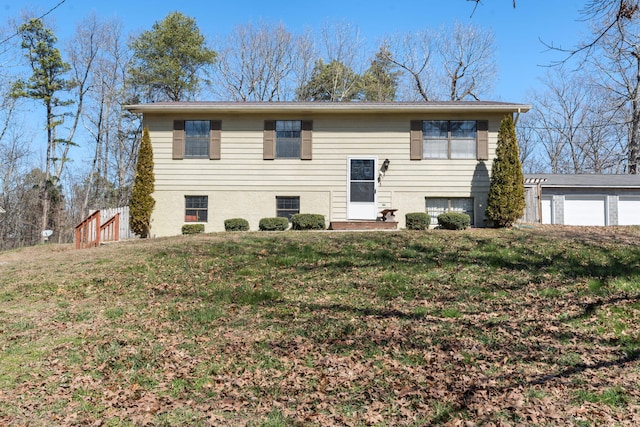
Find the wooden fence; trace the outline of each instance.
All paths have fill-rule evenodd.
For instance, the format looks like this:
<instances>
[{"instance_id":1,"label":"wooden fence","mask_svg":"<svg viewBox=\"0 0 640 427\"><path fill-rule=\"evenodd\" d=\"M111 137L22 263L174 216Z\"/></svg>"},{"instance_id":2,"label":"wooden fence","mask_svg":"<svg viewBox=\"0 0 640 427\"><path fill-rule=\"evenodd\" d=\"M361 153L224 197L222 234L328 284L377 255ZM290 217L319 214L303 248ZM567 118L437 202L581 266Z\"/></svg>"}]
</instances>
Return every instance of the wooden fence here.
<instances>
[{"instance_id":1,"label":"wooden fence","mask_svg":"<svg viewBox=\"0 0 640 427\"><path fill-rule=\"evenodd\" d=\"M136 238L138 237L131 231L129 223L129 206L114 208L108 208L100 210L101 216L101 223L105 223L109 219L119 213L120 215L119 223L120 225L119 230L119 234L120 240L124 240Z\"/></svg>"},{"instance_id":2,"label":"wooden fence","mask_svg":"<svg viewBox=\"0 0 640 427\"><path fill-rule=\"evenodd\" d=\"M75 243L76 249L94 247L106 242L116 242L122 239L134 238L134 234L130 231L129 224L129 207L116 208L100 210L96 210L75 227Z\"/></svg>"}]
</instances>

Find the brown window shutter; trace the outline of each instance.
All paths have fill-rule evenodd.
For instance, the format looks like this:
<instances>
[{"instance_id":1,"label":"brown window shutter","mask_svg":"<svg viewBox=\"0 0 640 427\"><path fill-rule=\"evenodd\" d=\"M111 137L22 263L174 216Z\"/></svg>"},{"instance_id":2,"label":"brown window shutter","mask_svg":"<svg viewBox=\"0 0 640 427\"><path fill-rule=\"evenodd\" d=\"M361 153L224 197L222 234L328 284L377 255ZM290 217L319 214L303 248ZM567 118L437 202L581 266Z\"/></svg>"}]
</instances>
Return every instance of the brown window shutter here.
<instances>
[{"instance_id":1,"label":"brown window shutter","mask_svg":"<svg viewBox=\"0 0 640 427\"><path fill-rule=\"evenodd\" d=\"M484 120L479 120L481 121L477 121L477 160L489 160L488 134L488 121Z\"/></svg>"},{"instance_id":2,"label":"brown window shutter","mask_svg":"<svg viewBox=\"0 0 640 427\"><path fill-rule=\"evenodd\" d=\"M275 159L275 144L276 140L275 121L273 120L265 120L264 125L263 151L263 160L271 160Z\"/></svg>"},{"instance_id":3,"label":"brown window shutter","mask_svg":"<svg viewBox=\"0 0 640 427\"><path fill-rule=\"evenodd\" d=\"M312 131L313 123L310 119L305 121L302 121L301 126L302 131L301 134L301 160L312 160Z\"/></svg>"},{"instance_id":4,"label":"brown window shutter","mask_svg":"<svg viewBox=\"0 0 640 427\"><path fill-rule=\"evenodd\" d=\"M410 141L410 160L422 160L423 154L423 122L420 120L411 120Z\"/></svg>"},{"instance_id":5,"label":"brown window shutter","mask_svg":"<svg viewBox=\"0 0 640 427\"><path fill-rule=\"evenodd\" d=\"M221 126L222 122L219 120L211 120L210 123L209 146L209 160L221 160Z\"/></svg>"},{"instance_id":6,"label":"brown window shutter","mask_svg":"<svg viewBox=\"0 0 640 427\"><path fill-rule=\"evenodd\" d=\"M184 133L185 124L184 120L174 120L173 127L173 135L172 158L175 160L179 160L184 158L184 149L185 131Z\"/></svg>"}]
</instances>

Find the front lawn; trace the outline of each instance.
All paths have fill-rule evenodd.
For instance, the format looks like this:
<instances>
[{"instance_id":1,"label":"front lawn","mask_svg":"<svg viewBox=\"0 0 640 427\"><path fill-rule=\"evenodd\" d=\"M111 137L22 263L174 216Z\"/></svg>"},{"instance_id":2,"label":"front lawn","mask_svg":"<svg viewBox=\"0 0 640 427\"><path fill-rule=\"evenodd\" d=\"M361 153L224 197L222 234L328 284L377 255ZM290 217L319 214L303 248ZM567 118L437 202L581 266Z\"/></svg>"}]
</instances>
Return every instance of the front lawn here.
<instances>
[{"instance_id":1,"label":"front lawn","mask_svg":"<svg viewBox=\"0 0 640 427\"><path fill-rule=\"evenodd\" d=\"M576 228L542 227L529 229L448 231L341 233L277 232L223 233L124 243L77 251L68 246L44 246L0 253L0 425L192 426L395 425L640 425L640 228Z\"/></svg>"}]
</instances>

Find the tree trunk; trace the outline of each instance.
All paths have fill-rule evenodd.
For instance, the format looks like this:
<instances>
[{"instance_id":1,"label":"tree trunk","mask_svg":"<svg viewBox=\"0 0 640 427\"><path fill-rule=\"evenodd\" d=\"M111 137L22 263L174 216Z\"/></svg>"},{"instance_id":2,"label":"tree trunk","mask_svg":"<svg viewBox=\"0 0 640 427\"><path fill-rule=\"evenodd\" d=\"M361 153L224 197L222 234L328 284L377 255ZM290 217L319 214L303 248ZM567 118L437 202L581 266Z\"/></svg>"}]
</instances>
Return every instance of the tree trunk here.
<instances>
[{"instance_id":1,"label":"tree trunk","mask_svg":"<svg viewBox=\"0 0 640 427\"><path fill-rule=\"evenodd\" d=\"M52 183L51 170L51 163L55 154L55 136L53 130L53 112L51 102L47 101L46 103L47 119L47 149L45 162L45 174L41 192L42 202L42 214L40 232L39 238L42 243L46 243L47 239L44 234L44 231L48 229L48 221L50 195L50 187Z\"/></svg>"},{"instance_id":2,"label":"tree trunk","mask_svg":"<svg viewBox=\"0 0 640 427\"><path fill-rule=\"evenodd\" d=\"M630 174L638 174L638 159L640 152L640 71L640 52L635 51L633 55L636 63L635 86L632 91L631 102L632 106L631 115L631 126L628 157L628 170Z\"/></svg>"}]
</instances>

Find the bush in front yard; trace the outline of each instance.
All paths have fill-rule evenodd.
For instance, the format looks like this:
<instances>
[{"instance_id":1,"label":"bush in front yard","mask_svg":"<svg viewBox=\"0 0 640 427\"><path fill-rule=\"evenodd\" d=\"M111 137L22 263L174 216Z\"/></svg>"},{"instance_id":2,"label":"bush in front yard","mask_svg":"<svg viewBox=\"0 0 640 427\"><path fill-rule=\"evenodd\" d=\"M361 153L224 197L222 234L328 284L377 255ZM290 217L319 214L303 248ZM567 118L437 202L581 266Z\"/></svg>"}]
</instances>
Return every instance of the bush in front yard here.
<instances>
[{"instance_id":1,"label":"bush in front yard","mask_svg":"<svg viewBox=\"0 0 640 427\"><path fill-rule=\"evenodd\" d=\"M454 230L464 230L470 226L470 217L466 214L454 212L449 212L438 215L438 222L441 227L445 229Z\"/></svg>"},{"instance_id":2,"label":"bush in front yard","mask_svg":"<svg viewBox=\"0 0 640 427\"><path fill-rule=\"evenodd\" d=\"M423 212L415 212L411 213L407 213L405 216L406 220L406 228L410 230L425 230L429 228L430 222L430 217L427 213Z\"/></svg>"},{"instance_id":3,"label":"bush in front yard","mask_svg":"<svg viewBox=\"0 0 640 427\"><path fill-rule=\"evenodd\" d=\"M288 229L289 223L287 218L279 217L272 217L268 218L262 218L259 223L259 229L262 231L283 231Z\"/></svg>"},{"instance_id":4,"label":"bush in front yard","mask_svg":"<svg viewBox=\"0 0 640 427\"><path fill-rule=\"evenodd\" d=\"M248 221L242 218L231 218L233 219L228 219L224 221L225 231L249 231L249 225Z\"/></svg>"},{"instance_id":5,"label":"bush in front yard","mask_svg":"<svg viewBox=\"0 0 640 427\"><path fill-rule=\"evenodd\" d=\"M318 214L294 214L291 219L292 223L292 230L323 230L326 228L325 223L325 219L324 215Z\"/></svg>"},{"instance_id":6,"label":"bush in front yard","mask_svg":"<svg viewBox=\"0 0 640 427\"><path fill-rule=\"evenodd\" d=\"M190 235L202 233L204 232L204 224L186 224L182 226L182 234L185 235Z\"/></svg>"}]
</instances>

